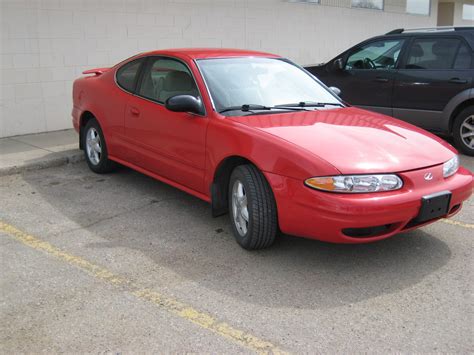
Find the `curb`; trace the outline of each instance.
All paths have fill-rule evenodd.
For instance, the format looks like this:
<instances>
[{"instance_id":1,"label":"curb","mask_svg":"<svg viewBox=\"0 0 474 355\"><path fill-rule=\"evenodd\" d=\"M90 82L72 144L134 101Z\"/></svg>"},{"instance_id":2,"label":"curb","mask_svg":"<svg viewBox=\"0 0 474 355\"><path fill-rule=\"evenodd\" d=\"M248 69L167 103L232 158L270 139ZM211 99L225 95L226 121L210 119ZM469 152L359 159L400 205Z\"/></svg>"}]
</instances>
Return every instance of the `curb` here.
<instances>
[{"instance_id":1,"label":"curb","mask_svg":"<svg viewBox=\"0 0 474 355\"><path fill-rule=\"evenodd\" d=\"M45 158L39 158L38 160L20 165L16 166L11 166L0 168L0 176L5 176L22 173L23 172L43 169L60 166L68 164L76 163L84 160L84 153L78 149L73 150L65 151L53 154Z\"/></svg>"}]
</instances>

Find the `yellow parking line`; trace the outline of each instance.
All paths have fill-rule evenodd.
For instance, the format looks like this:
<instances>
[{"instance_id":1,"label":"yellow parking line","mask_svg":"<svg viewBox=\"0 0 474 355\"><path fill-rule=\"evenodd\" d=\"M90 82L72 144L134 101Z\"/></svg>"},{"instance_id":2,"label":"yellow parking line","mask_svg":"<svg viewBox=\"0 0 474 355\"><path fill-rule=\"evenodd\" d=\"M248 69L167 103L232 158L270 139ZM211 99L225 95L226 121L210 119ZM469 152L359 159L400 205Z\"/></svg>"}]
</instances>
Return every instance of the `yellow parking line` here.
<instances>
[{"instance_id":1,"label":"yellow parking line","mask_svg":"<svg viewBox=\"0 0 474 355\"><path fill-rule=\"evenodd\" d=\"M144 289L137 286L132 281L119 276L104 268L94 264L80 257L68 253L47 242L26 233L4 222L0 221L0 231L12 237L18 241L31 248L45 252L71 265L78 267L93 276L115 286L121 286L126 288L126 290L138 298L150 302L158 307L174 314L212 332L260 354L284 354L286 353L270 342L259 338L249 333L234 327L224 322L219 320L207 313L198 310L178 300L168 297L150 289Z\"/></svg>"},{"instance_id":2,"label":"yellow parking line","mask_svg":"<svg viewBox=\"0 0 474 355\"><path fill-rule=\"evenodd\" d=\"M441 221L447 224L459 226L470 229L474 229L474 224L471 224L457 221L453 220L446 219L442 219Z\"/></svg>"}]
</instances>

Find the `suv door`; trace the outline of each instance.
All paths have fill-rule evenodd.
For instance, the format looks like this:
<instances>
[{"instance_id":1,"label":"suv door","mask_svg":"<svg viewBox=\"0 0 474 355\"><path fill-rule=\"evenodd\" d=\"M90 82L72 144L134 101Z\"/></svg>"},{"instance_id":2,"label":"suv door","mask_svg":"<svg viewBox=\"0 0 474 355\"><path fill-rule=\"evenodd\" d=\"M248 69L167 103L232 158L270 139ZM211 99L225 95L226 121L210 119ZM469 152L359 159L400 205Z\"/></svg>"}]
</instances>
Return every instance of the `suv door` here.
<instances>
[{"instance_id":1,"label":"suv door","mask_svg":"<svg viewBox=\"0 0 474 355\"><path fill-rule=\"evenodd\" d=\"M380 39L364 43L350 50L345 56L345 64L343 69L333 72L334 76L327 80L331 86L335 86L341 89L343 99L353 105L360 106L367 109L390 115L392 114L391 103L392 92L397 64L403 49L405 40L401 38L392 38Z\"/></svg>"},{"instance_id":2,"label":"suv door","mask_svg":"<svg viewBox=\"0 0 474 355\"><path fill-rule=\"evenodd\" d=\"M393 116L433 131L441 131L443 127L441 117L446 104L457 94L471 87L473 79L472 60L472 51L461 37L451 36L425 36L413 38L396 78L393 97Z\"/></svg>"}]
</instances>

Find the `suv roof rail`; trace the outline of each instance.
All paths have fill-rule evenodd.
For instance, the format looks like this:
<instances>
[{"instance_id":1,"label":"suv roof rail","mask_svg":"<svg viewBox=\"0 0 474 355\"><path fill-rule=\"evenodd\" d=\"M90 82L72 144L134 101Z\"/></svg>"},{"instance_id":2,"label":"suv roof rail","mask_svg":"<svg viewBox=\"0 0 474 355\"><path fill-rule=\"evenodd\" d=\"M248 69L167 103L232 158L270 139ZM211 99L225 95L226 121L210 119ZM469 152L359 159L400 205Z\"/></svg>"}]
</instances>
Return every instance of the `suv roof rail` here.
<instances>
[{"instance_id":1,"label":"suv roof rail","mask_svg":"<svg viewBox=\"0 0 474 355\"><path fill-rule=\"evenodd\" d=\"M432 32L453 31L474 30L474 26L466 26L462 27L456 26L439 26L437 27L416 28L410 29L402 29L404 28L395 29L387 33L385 35L398 34L410 32Z\"/></svg>"},{"instance_id":2,"label":"suv roof rail","mask_svg":"<svg viewBox=\"0 0 474 355\"><path fill-rule=\"evenodd\" d=\"M404 29L402 28L398 29L395 29L391 31L386 33L386 35L397 34L403 33L404 31Z\"/></svg>"}]
</instances>

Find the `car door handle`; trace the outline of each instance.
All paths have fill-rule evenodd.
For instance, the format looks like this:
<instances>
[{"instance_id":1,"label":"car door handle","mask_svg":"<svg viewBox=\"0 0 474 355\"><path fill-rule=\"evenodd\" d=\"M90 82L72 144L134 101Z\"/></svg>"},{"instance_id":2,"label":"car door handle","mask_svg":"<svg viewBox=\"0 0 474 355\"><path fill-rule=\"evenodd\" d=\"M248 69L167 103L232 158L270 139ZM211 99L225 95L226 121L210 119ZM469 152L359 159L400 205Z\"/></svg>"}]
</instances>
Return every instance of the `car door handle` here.
<instances>
[{"instance_id":1,"label":"car door handle","mask_svg":"<svg viewBox=\"0 0 474 355\"><path fill-rule=\"evenodd\" d=\"M431 84L427 82L400 82L399 85L402 86L428 86Z\"/></svg>"},{"instance_id":2,"label":"car door handle","mask_svg":"<svg viewBox=\"0 0 474 355\"><path fill-rule=\"evenodd\" d=\"M451 83L462 84L466 84L467 82L468 81L463 79L457 78L452 78L448 81Z\"/></svg>"},{"instance_id":3,"label":"car door handle","mask_svg":"<svg viewBox=\"0 0 474 355\"><path fill-rule=\"evenodd\" d=\"M135 116L139 116L140 115L140 111L135 107L131 107L130 109L130 113Z\"/></svg>"},{"instance_id":4,"label":"car door handle","mask_svg":"<svg viewBox=\"0 0 474 355\"><path fill-rule=\"evenodd\" d=\"M389 79L388 78L380 77L376 77L374 80L374 81L384 83L389 82Z\"/></svg>"}]
</instances>

